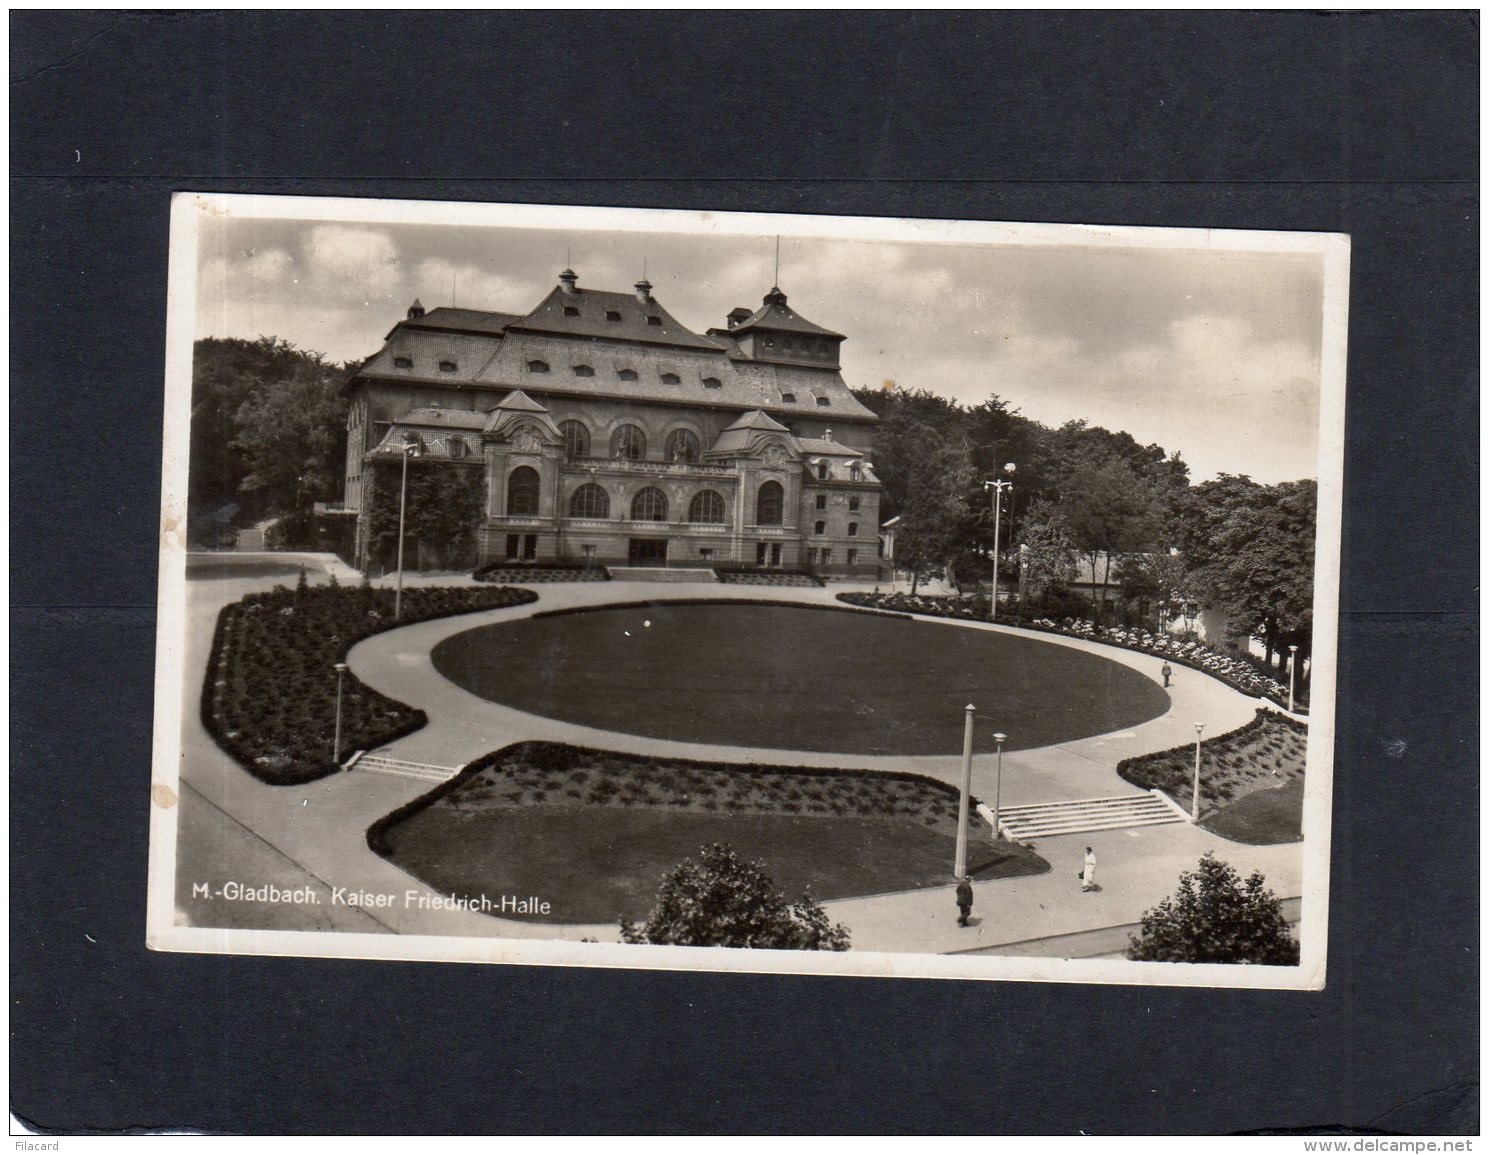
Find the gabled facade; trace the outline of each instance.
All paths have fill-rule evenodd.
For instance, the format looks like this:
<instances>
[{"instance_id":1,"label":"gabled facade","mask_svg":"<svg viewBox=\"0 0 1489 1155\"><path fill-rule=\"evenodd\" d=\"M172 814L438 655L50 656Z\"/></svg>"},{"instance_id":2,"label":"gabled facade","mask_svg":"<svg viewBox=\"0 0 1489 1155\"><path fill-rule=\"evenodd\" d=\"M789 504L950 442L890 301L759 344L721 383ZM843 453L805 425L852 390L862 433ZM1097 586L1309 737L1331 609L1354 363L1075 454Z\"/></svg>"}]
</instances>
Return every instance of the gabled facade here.
<instances>
[{"instance_id":1,"label":"gabled facade","mask_svg":"<svg viewBox=\"0 0 1489 1155\"><path fill-rule=\"evenodd\" d=\"M735 309L726 326L701 335L686 328L656 301L644 280L630 294L584 289L567 269L554 289L527 315L413 305L373 357L350 380L345 504L358 515L357 564L377 570L388 563L369 542L370 471L400 461L406 445L415 444L421 463L482 470L482 507L472 561L592 561L598 564L811 567L826 575L876 577L879 489L870 454L875 416L855 399L840 376L839 349L844 337L796 315L779 289L772 289L759 310Z\"/></svg>"}]
</instances>

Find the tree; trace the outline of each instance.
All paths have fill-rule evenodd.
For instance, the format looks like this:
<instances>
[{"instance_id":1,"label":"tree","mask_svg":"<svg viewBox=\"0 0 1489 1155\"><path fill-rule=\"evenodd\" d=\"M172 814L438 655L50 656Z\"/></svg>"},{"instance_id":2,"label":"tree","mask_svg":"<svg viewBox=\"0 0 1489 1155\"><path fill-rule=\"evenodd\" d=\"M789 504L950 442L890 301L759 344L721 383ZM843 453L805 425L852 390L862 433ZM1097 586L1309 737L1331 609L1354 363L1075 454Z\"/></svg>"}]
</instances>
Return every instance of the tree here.
<instances>
[{"instance_id":1,"label":"tree","mask_svg":"<svg viewBox=\"0 0 1489 1155\"><path fill-rule=\"evenodd\" d=\"M1074 457L1059 484L1059 509L1061 520L1074 545L1088 559L1092 580L1098 584L1098 619L1105 617L1106 593L1114 561L1125 554L1153 548L1160 535L1162 504L1152 485L1120 457L1096 451L1083 451Z\"/></svg>"},{"instance_id":2,"label":"tree","mask_svg":"<svg viewBox=\"0 0 1489 1155\"><path fill-rule=\"evenodd\" d=\"M1024 596L1031 601L1036 600L1051 586L1061 586L1076 577L1075 546L1056 506L1047 500L1031 505L1023 521L1019 535L1020 581Z\"/></svg>"},{"instance_id":3,"label":"tree","mask_svg":"<svg viewBox=\"0 0 1489 1155\"><path fill-rule=\"evenodd\" d=\"M1129 936L1127 958L1138 961L1189 962L1275 965L1298 965L1300 945L1291 937L1277 897L1265 887L1265 878L1257 871L1243 883L1235 869L1207 851L1194 871L1181 874L1177 893L1143 915L1141 934Z\"/></svg>"},{"instance_id":4,"label":"tree","mask_svg":"<svg viewBox=\"0 0 1489 1155\"><path fill-rule=\"evenodd\" d=\"M622 919L621 931L624 942L660 944L775 949L847 951L850 943L846 927L830 924L824 911L808 894L791 904L758 864L744 861L726 844L714 844L702 849L699 862L687 858L664 878L652 913L641 927Z\"/></svg>"},{"instance_id":5,"label":"tree","mask_svg":"<svg viewBox=\"0 0 1489 1155\"><path fill-rule=\"evenodd\" d=\"M1317 482L1307 480L1264 486L1244 476L1222 475L1194 489L1195 510L1186 547L1194 577L1209 600L1225 612L1237 633L1260 638L1267 647L1269 665L1275 654L1285 654L1288 644L1298 645L1300 659L1311 653L1314 553L1317 501Z\"/></svg>"},{"instance_id":6,"label":"tree","mask_svg":"<svg viewBox=\"0 0 1489 1155\"><path fill-rule=\"evenodd\" d=\"M928 431L924 435L919 453L907 460L901 520L895 536L895 564L908 567L912 573L912 594L917 589L920 578L933 567L946 565L964 548L970 514L967 497L974 476L964 448Z\"/></svg>"},{"instance_id":7,"label":"tree","mask_svg":"<svg viewBox=\"0 0 1489 1155\"><path fill-rule=\"evenodd\" d=\"M344 472L346 404L340 394L342 372L311 352L290 363L288 372L257 384L236 413L233 448L241 454L247 471L240 483L241 490L265 494L267 505L276 512L307 512L316 500L328 500L340 492Z\"/></svg>"}]
</instances>

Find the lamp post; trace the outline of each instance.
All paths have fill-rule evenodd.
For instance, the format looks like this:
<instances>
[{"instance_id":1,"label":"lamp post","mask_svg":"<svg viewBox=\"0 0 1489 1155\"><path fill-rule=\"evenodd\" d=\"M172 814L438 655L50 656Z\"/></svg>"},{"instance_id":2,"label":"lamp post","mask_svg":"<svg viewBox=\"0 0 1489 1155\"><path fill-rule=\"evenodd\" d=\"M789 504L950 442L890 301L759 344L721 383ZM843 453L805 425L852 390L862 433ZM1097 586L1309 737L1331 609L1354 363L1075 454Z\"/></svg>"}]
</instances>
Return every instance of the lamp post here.
<instances>
[{"instance_id":1,"label":"lamp post","mask_svg":"<svg viewBox=\"0 0 1489 1155\"><path fill-rule=\"evenodd\" d=\"M1289 713L1294 712L1296 669L1296 654L1299 647L1295 644L1290 644L1288 648L1289 654L1289 675L1288 708Z\"/></svg>"},{"instance_id":2,"label":"lamp post","mask_svg":"<svg viewBox=\"0 0 1489 1155\"><path fill-rule=\"evenodd\" d=\"M337 677L335 719L333 746L333 762L340 766L340 754L342 743L342 709L344 677L348 669L346 662L337 662L334 667Z\"/></svg>"},{"instance_id":3,"label":"lamp post","mask_svg":"<svg viewBox=\"0 0 1489 1155\"><path fill-rule=\"evenodd\" d=\"M1002 732L993 734L997 752L996 765L994 818L994 833L995 839L1001 836L1001 778L1002 750L1008 736Z\"/></svg>"},{"instance_id":4,"label":"lamp post","mask_svg":"<svg viewBox=\"0 0 1489 1155\"><path fill-rule=\"evenodd\" d=\"M964 736L962 763L962 774L955 856L954 875L958 881L966 877L966 867L972 750L975 710L975 706L970 704L965 707Z\"/></svg>"},{"instance_id":5,"label":"lamp post","mask_svg":"<svg viewBox=\"0 0 1489 1155\"><path fill-rule=\"evenodd\" d=\"M984 490L992 490L995 520L993 572L993 585L989 621L996 621L998 594L998 576L1001 547L1000 523L1001 519L1001 499L1005 489L1011 490L1013 483L1011 479L996 478L984 482ZM1015 463L1007 463L1001 467L1000 472L1012 474L1016 468Z\"/></svg>"},{"instance_id":6,"label":"lamp post","mask_svg":"<svg viewBox=\"0 0 1489 1155\"><path fill-rule=\"evenodd\" d=\"M420 456L420 447L415 443L405 443L401 449L402 463L400 494L400 502L395 600L395 620L401 619L401 600L403 581L404 547L407 477L407 468L409 456Z\"/></svg>"},{"instance_id":7,"label":"lamp post","mask_svg":"<svg viewBox=\"0 0 1489 1155\"><path fill-rule=\"evenodd\" d=\"M1196 735L1193 794L1192 798L1191 815L1192 822L1197 823L1199 818L1200 796L1200 778L1202 734L1205 723L1199 723L1194 726Z\"/></svg>"}]
</instances>

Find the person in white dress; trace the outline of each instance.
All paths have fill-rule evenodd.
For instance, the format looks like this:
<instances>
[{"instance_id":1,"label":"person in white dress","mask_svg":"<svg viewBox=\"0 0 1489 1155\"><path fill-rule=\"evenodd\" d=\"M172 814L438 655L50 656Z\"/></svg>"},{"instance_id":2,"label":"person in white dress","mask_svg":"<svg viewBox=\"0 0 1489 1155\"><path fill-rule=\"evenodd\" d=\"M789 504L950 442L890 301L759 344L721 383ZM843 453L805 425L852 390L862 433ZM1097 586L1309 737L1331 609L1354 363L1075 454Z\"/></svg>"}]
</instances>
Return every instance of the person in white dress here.
<instances>
[{"instance_id":1,"label":"person in white dress","mask_svg":"<svg viewBox=\"0 0 1489 1155\"><path fill-rule=\"evenodd\" d=\"M1088 846L1085 851L1084 864L1081 875L1082 891L1087 892L1096 889L1095 877L1096 867L1096 861L1093 849Z\"/></svg>"}]
</instances>

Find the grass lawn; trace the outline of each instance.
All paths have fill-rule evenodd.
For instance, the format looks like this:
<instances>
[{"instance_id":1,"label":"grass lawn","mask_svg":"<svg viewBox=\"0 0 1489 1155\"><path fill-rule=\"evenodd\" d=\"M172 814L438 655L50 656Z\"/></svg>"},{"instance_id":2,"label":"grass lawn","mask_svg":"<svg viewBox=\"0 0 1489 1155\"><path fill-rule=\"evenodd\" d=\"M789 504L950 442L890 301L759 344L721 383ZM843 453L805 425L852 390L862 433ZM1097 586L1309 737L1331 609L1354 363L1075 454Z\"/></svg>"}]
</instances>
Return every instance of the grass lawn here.
<instances>
[{"instance_id":1,"label":"grass lawn","mask_svg":"<svg viewBox=\"0 0 1489 1155\"><path fill-rule=\"evenodd\" d=\"M664 874L709 843L726 842L746 859L763 863L765 871L792 901L808 889L821 900L944 885L951 881L956 825L956 794L940 783L912 776L660 760L532 742L501 751L373 834L373 845L398 866L446 894L535 896L552 904L552 913L539 921L604 924L648 915ZM1042 873L1049 864L1020 845L994 841L983 824L973 824L968 868L978 880Z\"/></svg>"},{"instance_id":2,"label":"grass lawn","mask_svg":"<svg viewBox=\"0 0 1489 1155\"><path fill-rule=\"evenodd\" d=\"M1007 750L1031 748L1127 728L1165 713L1169 697L1152 679L1106 658L1039 639L839 610L763 605L661 605L548 615L466 631L437 645L431 658L440 673L472 693L528 712L607 730L689 742L864 754L952 754L961 749L964 706L970 702L998 723L978 726L978 749L990 751L995 729L1010 734Z\"/></svg>"},{"instance_id":3,"label":"grass lawn","mask_svg":"<svg viewBox=\"0 0 1489 1155\"><path fill-rule=\"evenodd\" d=\"M1211 832L1234 841L1256 845L1302 841L1302 812L1304 779L1298 776L1280 787L1255 791L1206 817L1201 824Z\"/></svg>"}]
</instances>

